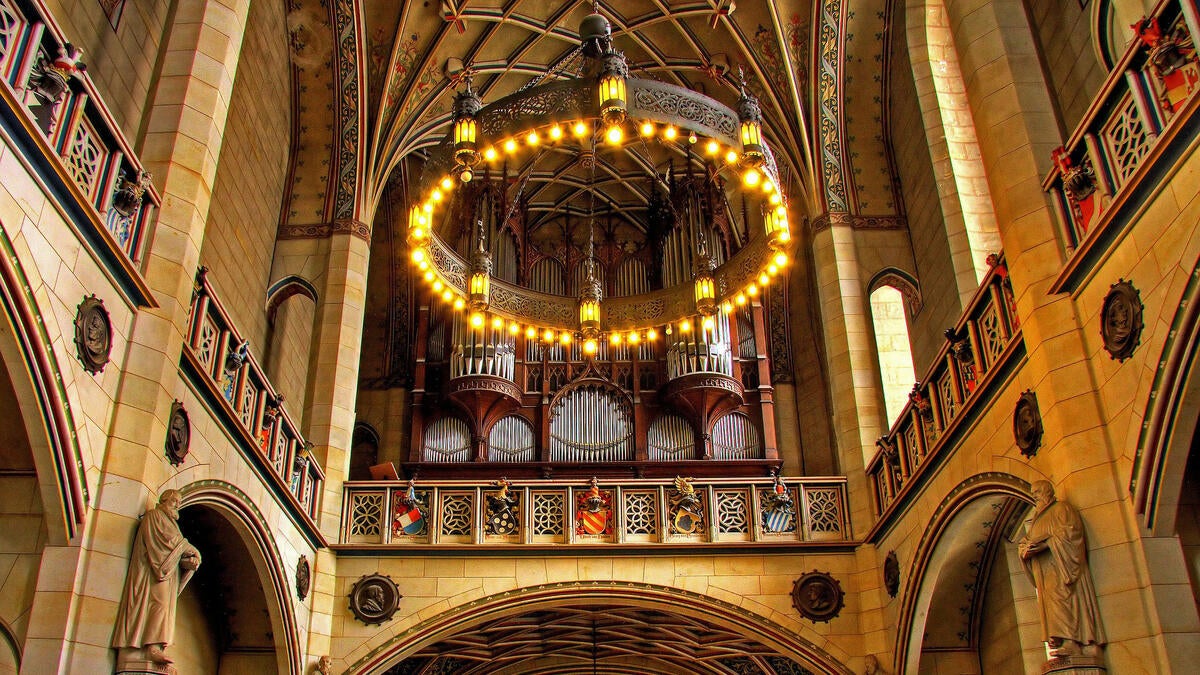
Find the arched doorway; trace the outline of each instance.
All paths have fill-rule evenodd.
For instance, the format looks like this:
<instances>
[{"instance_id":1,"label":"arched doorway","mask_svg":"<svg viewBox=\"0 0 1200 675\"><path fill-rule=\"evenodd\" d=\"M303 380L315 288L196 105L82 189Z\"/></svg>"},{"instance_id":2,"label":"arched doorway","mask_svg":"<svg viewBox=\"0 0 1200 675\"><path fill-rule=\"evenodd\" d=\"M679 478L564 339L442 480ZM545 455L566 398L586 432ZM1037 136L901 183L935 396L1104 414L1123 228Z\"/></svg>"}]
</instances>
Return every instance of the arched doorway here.
<instances>
[{"instance_id":1,"label":"arched doorway","mask_svg":"<svg viewBox=\"0 0 1200 675\"><path fill-rule=\"evenodd\" d=\"M1022 522L1029 516L1032 503L1025 482L1006 474L980 474L960 484L940 506L917 547L902 607L897 649L897 672L916 673L952 672L967 675L1019 674L1038 671L1045 658L1039 633L1035 591L1016 555L1016 541L1020 538Z\"/></svg>"},{"instance_id":2,"label":"arched doorway","mask_svg":"<svg viewBox=\"0 0 1200 675\"><path fill-rule=\"evenodd\" d=\"M596 583L563 587L556 583L503 594L420 623L353 665L346 672L391 675L449 671L464 675L502 673L508 675L600 673L627 675L646 673L749 673L803 675L846 674L850 672L824 651L794 632L735 606L703 596L645 584Z\"/></svg>"},{"instance_id":3,"label":"arched doorway","mask_svg":"<svg viewBox=\"0 0 1200 675\"><path fill-rule=\"evenodd\" d=\"M171 647L171 655L179 672L211 674L262 672L301 673L295 623L286 576L261 523L246 520L246 516L230 506L222 493L210 491L199 493L185 487L179 522L182 533L201 553L203 561L195 576L180 594L176 623L175 643Z\"/></svg>"}]
</instances>

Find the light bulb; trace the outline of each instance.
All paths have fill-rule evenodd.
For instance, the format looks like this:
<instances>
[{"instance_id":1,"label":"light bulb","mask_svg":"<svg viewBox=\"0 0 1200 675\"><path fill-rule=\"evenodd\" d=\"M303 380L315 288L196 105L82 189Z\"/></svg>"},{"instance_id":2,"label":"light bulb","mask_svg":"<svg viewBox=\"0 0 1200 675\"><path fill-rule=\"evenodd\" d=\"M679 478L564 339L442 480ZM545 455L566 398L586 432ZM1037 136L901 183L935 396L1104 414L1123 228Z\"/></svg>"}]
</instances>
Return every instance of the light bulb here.
<instances>
[{"instance_id":1,"label":"light bulb","mask_svg":"<svg viewBox=\"0 0 1200 675\"><path fill-rule=\"evenodd\" d=\"M605 137L608 143L614 145L620 144L623 139L623 132L620 126L612 125L606 130Z\"/></svg>"},{"instance_id":2,"label":"light bulb","mask_svg":"<svg viewBox=\"0 0 1200 675\"><path fill-rule=\"evenodd\" d=\"M550 129L549 134L552 140L559 140L563 137L563 132L561 126L555 125Z\"/></svg>"},{"instance_id":3,"label":"light bulb","mask_svg":"<svg viewBox=\"0 0 1200 675\"><path fill-rule=\"evenodd\" d=\"M513 139L509 139L504 142L504 148L506 152L511 153L515 152L517 145Z\"/></svg>"},{"instance_id":4,"label":"light bulb","mask_svg":"<svg viewBox=\"0 0 1200 675\"><path fill-rule=\"evenodd\" d=\"M761 179L761 175L755 168L748 168L743 175L743 181L746 186L753 187L759 183Z\"/></svg>"},{"instance_id":5,"label":"light bulb","mask_svg":"<svg viewBox=\"0 0 1200 675\"><path fill-rule=\"evenodd\" d=\"M716 155L719 151L719 144L713 140L709 140L706 144L705 148L707 154L712 155Z\"/></svg>"},{"instance_id":6,"label":"light bulb","mask_svg":"<svg viewBox=\"0 0 1200 675\"><path fill-rule=\"evenodd\" d=\"M583 348L584 352L589 355L594 355L597 351L598 347L596 339L589 339L584 342Z\"/></svg>"},{"instance_id":7,"label":"light bulb","mask_svg":"<svg viewBox=\"0 0 1200 675\"><path fill-rule=\"evenodd\" d=\"M573 127L573 134L577 137L582 137L586 134L588 129L587 125L584 122L580 121L575 123Z\"/></svg>"},{"instance_id":8,"label":"light bulb","mask_svg":"<svg viewBox=\"0 0 1200 675\"><path fill-rule=\"evenodd\" d=\"M672 126L668 126L664 131L664 135L667 140L673 140L677 137L678 133L677 129Z\"/></svg>"},{"instance_id":9,"label":"light bulb","mask_svg":"<svg viewBox=\"0 0 1200 675\"><path fill-rule=\"evenodd\" d=\"M537 145L540 139L536 131L530 131L526 138L527 143L532 146Z\"/></svg>"},{"instance_id":10,"label":"light bulb","mask_svg":"<svg viewBox=\"0 0 1200 675\"><path fill-rule=\"evenodd\" d=\"M482 313L478 312L473 312L470 317L470 322L473 327L478 328L482 327L484 320Z\"/></svg>"},{"instance_id":11,"label":"light bulb","mask_svg":"<svg viewBox=\"0 0 1200 675\"><path fill-rule=\"evenodd\" d=\"M460 297L456 297L453 304L455 310L462 310L465 306L465 301Z\"/></svg>"},{"instance_id":12,"label":"light bulb","mask_svg":"<svg viewBox=\"0 0 1200 675\"><path fill-rule=\"evenodd\" d=\"M448 176L443 177L440 184L441 184L442 189L449 191L452 187L453 183L452 179Z\"/></svg>"},{"instance_id":13,"label":"light bulb","mask_svg":"<svg viewBox=\"0 0 1200 675\"><path fill-rule=\"evenodd\" d=\"M503 320L498 317L493 317L491 324L493 329L498 330L503 327Z\"/></svg>"},{"instance_id":14,"label":"light bulb","mask_svg":"<svg viewBox=\"0 0 1200 675\"><path fill-rule=\"evenodd\" d=\"M640 132L642 136L647 137L653 136L655 129L654 125L650 122L644 122L640 128Z\"/></svg>"}]
</instances>

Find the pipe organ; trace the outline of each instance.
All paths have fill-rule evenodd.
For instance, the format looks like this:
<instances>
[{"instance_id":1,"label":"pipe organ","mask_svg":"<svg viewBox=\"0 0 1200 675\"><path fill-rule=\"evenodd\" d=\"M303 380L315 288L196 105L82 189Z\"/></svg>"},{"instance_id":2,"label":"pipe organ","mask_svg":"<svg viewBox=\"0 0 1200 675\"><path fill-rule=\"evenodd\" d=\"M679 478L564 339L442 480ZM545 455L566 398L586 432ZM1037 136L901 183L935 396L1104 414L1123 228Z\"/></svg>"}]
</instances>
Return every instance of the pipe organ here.
<instances>
[{"instance_id":1,"label":"pipe organ","mask_svg":"<svg viewBox=\"0 0 1200 675\"><path fill-rule=\"evenodd\" d=\"M506 317L488 315L484 321L426 291L418 300L411 443L404 473L429 478L505 475L510 477L589 476L760 476L778 467L764 304L760 295L709 317L700 316L633 334L605 333L588 346L579 332L549 331ZM596 214L532 212L506 188L513 181L482 175L460 189L438 228L442 240L456 243L456 254L467 261L482 237L491 253L494 277L536 292L575 298L584 285L589 249L604 298L636 296L660 289L691 285L698 254L721 264L748 242L745 225L726 201L717 177L690 173L666 177L666 189L653 185L647 207L639 213L604 212ZM588 246L588 230L594 232L594 246Z\"/></svg>"}]
</instances>

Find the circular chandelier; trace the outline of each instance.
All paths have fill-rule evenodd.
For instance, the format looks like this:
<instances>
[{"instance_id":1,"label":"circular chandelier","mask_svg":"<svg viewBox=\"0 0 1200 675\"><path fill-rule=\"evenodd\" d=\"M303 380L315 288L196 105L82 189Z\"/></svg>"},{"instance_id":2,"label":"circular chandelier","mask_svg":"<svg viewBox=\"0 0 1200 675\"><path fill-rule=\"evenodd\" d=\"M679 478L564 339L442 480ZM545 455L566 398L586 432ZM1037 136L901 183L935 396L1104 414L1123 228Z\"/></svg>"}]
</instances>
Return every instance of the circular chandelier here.
<instances>
[{"instance_id":1,"label":"circular chandelier","mask_svg":"<svg viewBox=\"0 0 1200 675\"><path fill-rule=\"evenodd\" d=\"M470 325L477 328L489 325L534 339L567 343L580 338L585 354L594 355L598 340L635 343L656 339L659 326L682 331L712 329L716 312L730 313L755 298L789 263L790 229L787 206L774 158L763 138L761 107L742 81L737 112L714 99L677 85L631 77L624 55L612 48L610 23L598 13L585 17L580 28L582 53L594 62L594 75L530 87L485 106L466 79L466 89L455 97L449 143L453 159L451 167L410 207L407 238L413 263L433 294L458 310L471 312ZM701 157L746 194L761 200L761 231L749 229L749 241L722 265L716 266L701 240L690 288L677 286L635 295L605 299L588 263L588 276L577 298L541 293L493 278L489 256L482 244L470 261L463 259L434 232L435 216L458 184L471 182L481 164L491 166L549 146L601 144L618 149L628 139L638 142L654 140L676 144Z\"/></svg>"}]
</instances>

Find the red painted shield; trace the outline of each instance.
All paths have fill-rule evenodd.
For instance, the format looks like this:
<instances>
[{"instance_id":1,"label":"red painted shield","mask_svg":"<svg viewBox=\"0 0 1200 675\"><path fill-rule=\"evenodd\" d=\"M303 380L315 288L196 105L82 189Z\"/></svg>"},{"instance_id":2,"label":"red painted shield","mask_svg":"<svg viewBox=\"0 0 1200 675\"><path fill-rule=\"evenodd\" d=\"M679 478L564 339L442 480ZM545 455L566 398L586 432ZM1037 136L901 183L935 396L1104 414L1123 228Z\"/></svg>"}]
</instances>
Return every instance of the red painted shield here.
<instances>
[{"instance_id":1,"label":"red painted shield","mask_svg":"<svg viewBox=\"0 0 1200 675\"><path fill-rule=\"evenodd\" d=\"M584 511L579 514L579 525L587 534L596 535L606 534L608 529L610 511L607 509L602 509L596 512Z\"/></svg>"}]
</instances>

